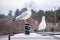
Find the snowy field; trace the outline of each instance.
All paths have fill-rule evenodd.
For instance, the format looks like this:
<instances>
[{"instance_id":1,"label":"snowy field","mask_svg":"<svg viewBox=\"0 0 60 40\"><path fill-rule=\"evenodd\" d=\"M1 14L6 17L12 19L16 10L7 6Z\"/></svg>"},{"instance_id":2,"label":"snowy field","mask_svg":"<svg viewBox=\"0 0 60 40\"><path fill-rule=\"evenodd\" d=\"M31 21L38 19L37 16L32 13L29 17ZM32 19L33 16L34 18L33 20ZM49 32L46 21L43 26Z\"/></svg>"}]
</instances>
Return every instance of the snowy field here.
<instances>
[{"instance_id":1,"label":"snowy field","mask_svg":"<svg viewBox=\"0 0 60 40\"><path fill-rule=\"evenodd\" d=\"M22 33L23 34L17 34L13 36L10 37L10 40L60 40L60 35L45 35L41 34L31 33L31 34L26 36L26 35ZM0 40L8 40L8 36L0 36Z\"/></svg>"},{"instance_id":2,"label":"snowy field","mask_svg":"<svg viewBox=\"0 0 60 40\"><path fill-rule=\"evenodd\" d=\"M52 38L18 38L20 39L16 38L18 39L10 39L13 40L60 40L60 39Z\"/></svg>"}]
</instances>

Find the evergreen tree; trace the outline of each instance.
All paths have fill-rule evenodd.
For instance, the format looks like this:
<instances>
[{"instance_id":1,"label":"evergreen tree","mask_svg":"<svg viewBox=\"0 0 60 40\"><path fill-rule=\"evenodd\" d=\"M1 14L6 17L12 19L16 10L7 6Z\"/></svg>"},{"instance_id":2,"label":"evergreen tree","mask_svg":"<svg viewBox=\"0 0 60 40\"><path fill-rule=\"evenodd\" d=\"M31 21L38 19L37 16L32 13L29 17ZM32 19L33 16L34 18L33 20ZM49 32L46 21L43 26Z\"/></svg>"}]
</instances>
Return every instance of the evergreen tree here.
<instances>
[{"instance_id":1,"label":"evergreen tree","mask_svg":"<svg viewBox=\"0 0 60 40\"><path fill-rule=\"evenodd\" d=\"M12 16L12 11L10 10L8 14L8 16Z\"/></svg>"},{"instance_id":2,"label":"evergreen tree","mask_svg":"<svg viewBox=\"0 0 60 40\"><path fill-rule=\"evenodd\" d=\"M15 12L15 17L19 15L20 13L18 8Z\"/></svg>"},{"instance_id":3,"label":"evergreen tree","mask_svg":"<svg viewBox=\"0 0 60 40\"><path fill-rule=\"evenodd\" d=\"M5 19L5 15L4 14L0 14L0 19Z\"/></svg>"},{"instance_id":4,"label":"evergreen tree","mask_svg":"<svg viewBox=\"0 0 60 40\"><path fill-rule=\"evenodd\" d=\"M12 10L9 10L9 12L7 16L6 17L7 20L12 20L13 19Z\"/></svg>"},{"instance_id":5,"label":"evergreen tree","mask_svg":"<svg viewBox=\"0 0 60 40\"><path fill-rule=\"evenodd\" d=\"M37 19L37 15L36 11L32 10L31 9L32 13L32 18Z\"/></svg>"},{"instance_id":6,"label":"evergreen tree","mask_svg":"<svg viewBox=\"0 0 60 40\"><path fill-rule=\"evenodd\" d=\"M43 10L39 10L37 14L38 18L40 18L44 15L44 11Z\"/></svg>"}]
</instances>

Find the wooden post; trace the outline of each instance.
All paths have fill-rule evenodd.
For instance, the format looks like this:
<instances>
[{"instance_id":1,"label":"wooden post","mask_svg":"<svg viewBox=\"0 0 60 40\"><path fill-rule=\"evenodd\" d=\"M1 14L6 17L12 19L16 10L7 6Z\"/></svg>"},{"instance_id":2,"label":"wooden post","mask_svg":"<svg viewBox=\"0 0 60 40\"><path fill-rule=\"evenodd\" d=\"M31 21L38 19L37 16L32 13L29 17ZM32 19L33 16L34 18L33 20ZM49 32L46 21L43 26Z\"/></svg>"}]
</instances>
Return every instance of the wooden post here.
<instances>
[{"instance_id":1,"label":"wooden post","mask_svg":"<svg viewBox=\"0 0 60 40\"><path fill-rule=\"evenodd\" d=\"M31 34L30 33L29 29L30 30L29 24L25 24L25 34L27 35Z\"/></svg>"},{"instance_id":2,"label":"wooden post","mask_svg":"<svg viewBox=\"0 0 60 40\"><path fill-rule=\"evenodd\" d=\"M10 34L8 37L8 40L10 40Z\"/></svg>"}]
</instances>

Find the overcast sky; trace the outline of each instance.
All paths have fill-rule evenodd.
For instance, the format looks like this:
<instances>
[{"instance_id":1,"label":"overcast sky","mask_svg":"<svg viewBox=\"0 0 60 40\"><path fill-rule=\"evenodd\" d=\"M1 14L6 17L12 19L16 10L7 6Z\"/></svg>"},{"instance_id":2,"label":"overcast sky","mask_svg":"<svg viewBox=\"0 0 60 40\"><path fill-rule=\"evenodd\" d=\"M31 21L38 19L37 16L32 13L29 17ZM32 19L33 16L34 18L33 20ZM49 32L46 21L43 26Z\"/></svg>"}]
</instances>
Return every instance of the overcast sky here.
<instances>
[{"instance_id":1,"label":"overcast sky","mask_svg":"<svg viewBox=\"0 0 60 40\"><path fill-rule=\"evenodd\" d=\"M20 10L24 7L25 7L26 2L28 2L28 0L0 0L0 12L3 13L7 15L8 11L11 10L15 11L17 8ZM32 8L35 10L47 10L56 9L53 7L60 7L60 0L32 0L33 3Z\"/></svg>"}]
</instances>

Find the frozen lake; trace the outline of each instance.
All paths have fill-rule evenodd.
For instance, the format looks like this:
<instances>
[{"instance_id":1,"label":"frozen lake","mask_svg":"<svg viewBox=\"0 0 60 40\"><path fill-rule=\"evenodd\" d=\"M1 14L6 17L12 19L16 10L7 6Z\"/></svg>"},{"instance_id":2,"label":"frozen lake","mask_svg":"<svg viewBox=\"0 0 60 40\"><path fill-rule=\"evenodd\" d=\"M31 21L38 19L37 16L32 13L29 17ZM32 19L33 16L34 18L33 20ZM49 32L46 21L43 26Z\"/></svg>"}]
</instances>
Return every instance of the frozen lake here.
<instances>
[{"instance_id":1,"label":"frozen lake","mask_svg":"<svg viewBox=\"0 0 60 40\"><path fill-rule=\"evenodd\" d=\"M17 34L15 35L10 37L11 40L60 40L60 35L42 35L41 33L39 37L39 34L32 33L31 35L27 35L27 36L23 34ZM0 40L8 40L8 36L0 36ZM38 35L38 36L37 37L37 35Z\"/></svg>"}]
</instances>

